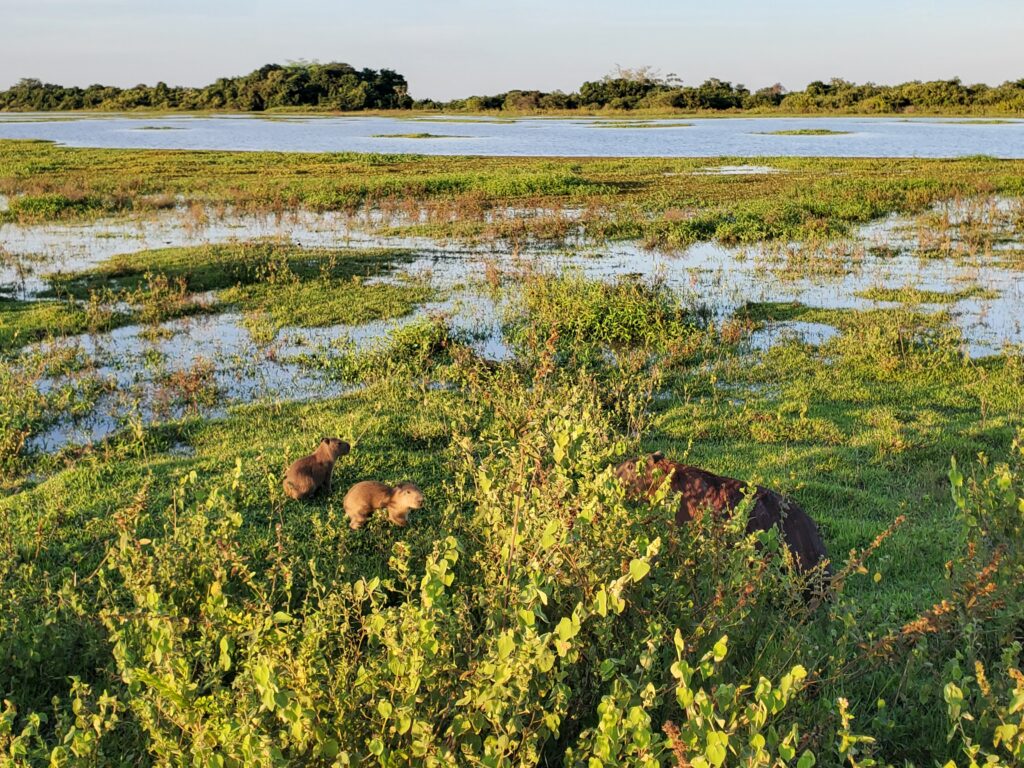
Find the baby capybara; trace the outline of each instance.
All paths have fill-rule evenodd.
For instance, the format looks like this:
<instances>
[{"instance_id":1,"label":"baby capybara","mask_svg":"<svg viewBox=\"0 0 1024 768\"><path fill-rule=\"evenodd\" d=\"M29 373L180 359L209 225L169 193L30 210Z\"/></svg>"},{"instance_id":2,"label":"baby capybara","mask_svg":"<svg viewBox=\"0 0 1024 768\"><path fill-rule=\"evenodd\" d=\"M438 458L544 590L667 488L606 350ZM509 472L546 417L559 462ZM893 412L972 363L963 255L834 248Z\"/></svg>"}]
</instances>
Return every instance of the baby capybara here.
<instances>
[{"instance_id":1,"label":"baby capybara","mask_svg":"<svg viewBox=\"0 0 1024 768\"><path fill-rule=\"evenodd\" d=\"M676 516L676 523L681 525L695 519L707 508L720 515L731 511L740 505L746 497L747 484L737 479L716 475L696 467L673 462L659 452L641 458L624 462L616 468L616 473L631 497L650 497L658 490L666 477L671 477L671 489L680 495L680 503ZM815 523L798 504L775 491L756 485L746 530L748 533L779 526L785 542L794 556L799 571L808 572L824 561L823 574L829 576L826 548Z\"/></svg>"},{"instance_id":2,"label":"baby capybara","mask_svg":"<svg viewBox=\"0 0 1024 768\"><path fill-rule=\"evenodd\" d=\"M297 460L287 469L283 485L285 493L290 497L297 500L309 499L321 490L325 493L330 493L333 468L338 458L349 453L351 447L347 442L334 437L323 437L314 453Z\"/></svg>"},{"instance_id":3,"label":"baby capybara","mask_svg":"<svg viewBox=\"0 0 1024 768\"><path fill-rule=\"evenodd\" d=\"M351 528L359 529L376 510L387 509L389 522L399 526L406 526L409 511L422 508L424 499L423 494L415 484L410 482L402 482L393 487L377 481L361 481L352 486L344 498L343 506Z\"/></svg>"}]
</instances>

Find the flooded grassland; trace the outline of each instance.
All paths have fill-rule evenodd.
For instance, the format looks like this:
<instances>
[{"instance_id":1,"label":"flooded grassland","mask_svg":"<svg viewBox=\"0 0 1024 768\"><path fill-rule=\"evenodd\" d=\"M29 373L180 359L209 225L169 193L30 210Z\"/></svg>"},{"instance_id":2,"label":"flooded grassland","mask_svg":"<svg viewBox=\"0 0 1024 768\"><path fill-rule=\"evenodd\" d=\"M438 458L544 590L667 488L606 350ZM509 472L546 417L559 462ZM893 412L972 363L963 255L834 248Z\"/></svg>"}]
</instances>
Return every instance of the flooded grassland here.
<instances>
[{"instance_id":1,"label":"flooded grassland","mask_svg":"<svg viewBox=\"0 0 1024 768\"><path fill-rule=\"evenodd\" d=\"M988 743L1019 663L1021 441L1024 410L1024 165L1020 161L814 158L536 159L94 150L0 141L0 546L7 559L0 573L0 686L16 733L53 706L59 715L24 742L45 755L70 732L58 713L103 707L90 748L158 762L170 741L238 760L272 737L282 764L389 756L397 764L423 758L476 760L476 748L538 765L598 753L603 711L631 711L637 742L619 742L618 760L671 764L674 738L687 739L691 755L714 753L707 729L674 736L664 722L697 722L678 690L677 661L708 656L707 691L791 676L792 701L771 711L777 754L813 753L822 765L848 762L852 745L884 762L958 759L967 741ZM689 535L670 525L672 501L627 502L605 469L623 457L651 450L788 493L819 523L838 575L831 601L804 603L799 578L736 527L695 522ZM340 505L345 487L365 478L417 481L428 501L405 529L379 522L350 533ZM279 483L284 466L333 434L354 446L335 469L334 494L305 505L285 498ZM948 683L963 689L980 715L949 738ZM732 720L735 755L755 745ZM989 672L989 695L977 691L976 662ZM308 730L276 737L278 717ZM223 724L245 721L248 743ZM406 658L421 659L411 691ZM265 699L272 675L283 699Z\"/></svg>"}]
</instances>

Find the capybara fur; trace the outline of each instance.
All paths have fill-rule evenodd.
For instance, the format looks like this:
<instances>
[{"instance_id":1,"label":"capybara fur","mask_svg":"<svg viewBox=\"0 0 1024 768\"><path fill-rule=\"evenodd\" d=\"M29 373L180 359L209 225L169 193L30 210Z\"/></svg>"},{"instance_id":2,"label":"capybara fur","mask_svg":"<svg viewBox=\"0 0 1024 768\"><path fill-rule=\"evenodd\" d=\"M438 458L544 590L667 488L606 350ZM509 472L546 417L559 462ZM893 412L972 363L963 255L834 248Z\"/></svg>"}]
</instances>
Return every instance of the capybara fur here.
<instances>
[{"instance_id":1,"label":"capybara fur","mask_svg":"<svg viewBox=\"0 0 1024 768\"><path fill-rule=\"evenodd\" d=\"M616 468L616 474L627 489L627 494L633 498L653 496L667 477L671 477L671 489L681 496L675 520L679 526L696 518L707 508L717 515L725 515L740 505L746 497L748 484L733 478L716 475L699 468L674 462L658 452L641 458L624 462ZM755 485L752 505L746 528L748 533L778 526L800 572L811 571L824 561L823 575L830 576L826 548L815 523L805 511L793 501L773 490Z\"/></svg>"},{"instance_id":2,"label":"capybara fur","mask_svg":"<svg viewBox=\"0 0 1024 768\"><path fill-rule=\"evenodd\" d=\"M412 482L402 482L393 487L381 482L373 481L361 481L351 487L344 498L343 506L351 528L355 530L363 526L372 514L379 510L386 509L389 521L397 526L406 526L409 512L421 508L424 500L421 490Z\"/></svg>"},{"instance_id":3,"label":"capybara fur","mask_svg":"<svg viewBox=\"0 0 1024 768\"><path fill-rule=\"evenodd\" d=\"M323 437L315 452L292 463L287 470L283 483L284 492L290 497L297 500L309 499L322 490L326 494L330 492L333 468L338 458L349 453L351 447L347 442L334 437Z\"/></svg>"}]
</instances>

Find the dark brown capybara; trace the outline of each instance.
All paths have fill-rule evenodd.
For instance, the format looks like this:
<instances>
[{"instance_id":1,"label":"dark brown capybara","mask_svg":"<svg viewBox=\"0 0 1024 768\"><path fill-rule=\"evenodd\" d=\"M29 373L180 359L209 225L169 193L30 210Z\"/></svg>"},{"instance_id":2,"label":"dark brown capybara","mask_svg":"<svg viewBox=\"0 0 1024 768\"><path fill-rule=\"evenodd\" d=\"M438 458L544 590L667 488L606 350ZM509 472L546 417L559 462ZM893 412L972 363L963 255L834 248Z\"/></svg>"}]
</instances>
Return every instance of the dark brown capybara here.
<instances>
[{"instance_id":1,"label":"dark brown capybara","mask_svg":"<svg viewBox=\"0 0 1024 768\"><path fill-rule=\"evenodd\" d=\"M666 477L671 477L671 489L680 494L680 503L675 522L680 525L695 519L707 508L720 516L738 507L745 500L748 484L733 478L716 475L702 469L669 460L660 451L644 457L624 462L616 467L616 474L625 487L630 498L651 497L660 488ZM748 533L780 526L783 538L793 555L799 572L809 572L824 562L822 573L826 578L830 577L827 551L815 523L798 504L775 491L755 485L753 500L746 529Z\"/></svg>"},{"instance_id":2,"label":"dark brown capybara","mask_svg":"<svg viewBox=\"0 0 1024 768\"><path fill-rule=\"evenodd\" d=\"M292 463L287 470L283 484L284 491L290 497L297 500L309 499L321 490L325 493L330 492L333 469L337 459L350 453L350 444L336 437L324 437L313 453Z\"/></svg>"},{"instance_id":3,"label":"dark brown capybara","mask_svg":"<svg viewBox=\"0 0 1024 768\"><path fill-rule=\"evenodd\" d=\"M424 497L420 489L413 482L402 482L393 487L379 481L361 481L352 486L347 493L343 502L345 513L349 520L350 529L357 530L362 527L374 512L383 509L387 509L389 521L394 525L406 526L410 511L421 509L424 502Z\"/></svg>"}]
</instances>

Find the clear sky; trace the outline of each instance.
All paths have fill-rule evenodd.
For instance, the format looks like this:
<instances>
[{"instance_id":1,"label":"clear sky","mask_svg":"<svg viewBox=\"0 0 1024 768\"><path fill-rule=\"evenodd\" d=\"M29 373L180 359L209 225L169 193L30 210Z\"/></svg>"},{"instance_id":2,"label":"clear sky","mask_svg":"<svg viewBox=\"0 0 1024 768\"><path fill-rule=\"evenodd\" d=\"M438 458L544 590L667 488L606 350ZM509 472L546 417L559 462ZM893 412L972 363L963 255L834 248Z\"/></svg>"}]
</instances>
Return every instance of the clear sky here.
<instances>
[{"instance_id":1,"label":"clear sky","mask_svg":"<svg viewBox=\"0 0 1024 768\"><path fill-rule=\"evenodd\" d=\"M0 0L0 89L25 76L82 87L95 82L123 86L164 81L172 85L204 85L219 76L243 74L265 63L297 60L344 61L358 67L393 67L408 77L412 96L441 99L520 88L575 90L582 81L600 77L614 67L652 66L692 85L712 75L755 88L778 81L795 90L814 79L842 78L883 83L960 76L964 81L996 83L1024 76L1024 0L507 0L44 0Z\"/></svg>"}]
</instances>

